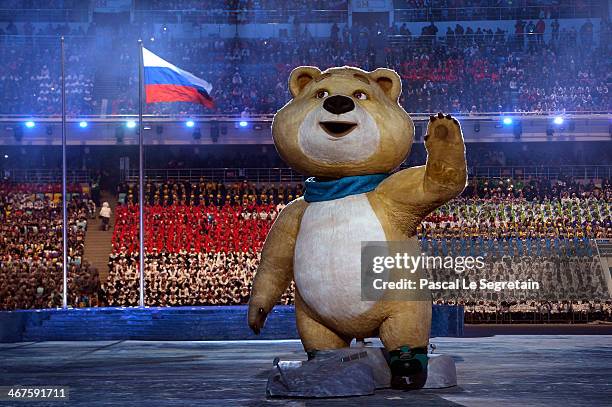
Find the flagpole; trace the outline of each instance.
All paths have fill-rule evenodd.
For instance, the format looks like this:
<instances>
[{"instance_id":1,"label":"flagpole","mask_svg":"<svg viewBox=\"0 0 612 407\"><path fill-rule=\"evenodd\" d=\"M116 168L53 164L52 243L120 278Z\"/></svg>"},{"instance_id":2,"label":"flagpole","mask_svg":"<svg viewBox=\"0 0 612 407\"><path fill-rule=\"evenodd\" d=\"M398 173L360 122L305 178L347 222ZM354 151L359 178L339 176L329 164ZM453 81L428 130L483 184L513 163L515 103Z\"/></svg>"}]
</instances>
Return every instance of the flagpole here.
<instances>
[{"instance_id":1,"label":"flagpole","mask_svg":"<svg viewBox=\"0 0 612 407\"><path fill-rule=\"evenodd\" d=\"M67 280L68 276L68 225L67 202L67 169L66 146L66 105L65 82L65 61L64 36L61 36L60 40L61 44L61 80L62 120L62 200L62 206L63 226L62 230L63 240L63 293L62 308L67 310L68 304L67 296L68 294L68 284Z\"/></svg>"},{"instance_id":2,"label":"flagpole","mask_svg":"<svg viewBox=\"0 0 612 407\"><path fill-rule=\"evenodd\" d=\"M143 111L143 43L140 38L138 41L139 47L139 109L138 114L139 166L139 275L140 291L139 306L144 308L144 271L145 263L144 258L145 254L144 237L144 150Z\"/></svg>"}]
</instances>

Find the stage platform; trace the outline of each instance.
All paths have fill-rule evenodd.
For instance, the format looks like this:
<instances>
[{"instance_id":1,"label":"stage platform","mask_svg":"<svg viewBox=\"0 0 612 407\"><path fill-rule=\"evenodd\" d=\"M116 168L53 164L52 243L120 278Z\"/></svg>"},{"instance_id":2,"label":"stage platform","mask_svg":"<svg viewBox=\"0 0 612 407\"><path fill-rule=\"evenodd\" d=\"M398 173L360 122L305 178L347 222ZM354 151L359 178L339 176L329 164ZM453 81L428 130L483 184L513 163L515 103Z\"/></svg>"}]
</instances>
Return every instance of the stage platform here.
<instances>
[{"instance_id":1,"label":"stage platform","mask_svg":"<svg viewBox=\"0 0 612 407\"><path fill-rule=\"evenodd\" d=\"M185 340L238 340L261 339L298 339L295 321L294 306L276 306L269 316L261 335L254 335L247 325L247 306L202 306L202 307L90 308L62 310L58 309L6 311L0 313L0 343L28 341L149 340L174 341ZM431 337L463 336L463 308L455 306L433 305Z\"/></svg>"},{"instance_id":2,"label":"stage platform","mask_svg":"<svg viewBox=\"0 0 612 407\"><path fill-rule=\"evenodd\" d=\"M531 406L608 406L612 395L610 380L612 373L612 336L533 335L529 336L499 336L479 338L438 338L431 341L437 345L437 352L453 355L457 363L458 387L442 390L424 390L413 392L383 390L372 396L345 399L299 400L265 399L266 375L275 355L287 360L304 360L300 341L256 341L176 342L154 341L54 342L0 344L0 386L69 386L69 402L34 403L38 406L129 406L133 407L196 406L393 406ZM0 402L0 406L29 404Z\"/></svg>"}]
</instances>

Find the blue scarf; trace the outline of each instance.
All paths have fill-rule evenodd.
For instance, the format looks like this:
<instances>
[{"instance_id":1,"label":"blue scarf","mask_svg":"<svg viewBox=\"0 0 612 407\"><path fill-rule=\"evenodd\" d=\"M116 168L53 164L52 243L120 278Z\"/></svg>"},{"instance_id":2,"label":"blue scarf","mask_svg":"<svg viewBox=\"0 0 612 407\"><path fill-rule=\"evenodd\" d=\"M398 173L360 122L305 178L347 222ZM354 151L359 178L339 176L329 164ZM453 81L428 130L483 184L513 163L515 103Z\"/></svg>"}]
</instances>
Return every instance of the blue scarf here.
<instances>
[{"instance_id":1,"label":"blue scarf","mask_svg":"<svg viewBox=\"0 0 612 407\"><path fill-rule=\"evenodd\" d=\"M305 189L304 198L306 202L318 202L334 200L357 194L365 193L373 190L385 179L390 175L388 174L373 174L369 175L361 175L344 177L336 180L328 181L319 181L314 177L309 178L304 182Z\"/></svg>"}]
</instances>

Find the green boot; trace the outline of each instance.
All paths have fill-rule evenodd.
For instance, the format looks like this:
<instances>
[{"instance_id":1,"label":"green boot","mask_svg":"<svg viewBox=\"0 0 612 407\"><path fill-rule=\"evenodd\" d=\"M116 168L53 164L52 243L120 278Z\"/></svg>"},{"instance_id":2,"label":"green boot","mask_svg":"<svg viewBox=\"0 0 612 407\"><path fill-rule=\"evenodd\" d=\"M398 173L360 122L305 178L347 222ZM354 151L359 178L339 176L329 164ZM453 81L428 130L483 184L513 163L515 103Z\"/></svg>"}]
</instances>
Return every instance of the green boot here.
<instances>
[{"instance_id":1,"label":"green boot","mask_svg":"<svg viewBox=\"0 0 612 407\"><path fill-rule=\"evenodd\" d=\"M391 384L392 388L409 390L422 388L425 384L427 377L427 373L428 357L426 348L414 348L412 349L408 346L402 346L400 349L389 352L389 361L392 377Z\"/></svg>"}]
</instances>

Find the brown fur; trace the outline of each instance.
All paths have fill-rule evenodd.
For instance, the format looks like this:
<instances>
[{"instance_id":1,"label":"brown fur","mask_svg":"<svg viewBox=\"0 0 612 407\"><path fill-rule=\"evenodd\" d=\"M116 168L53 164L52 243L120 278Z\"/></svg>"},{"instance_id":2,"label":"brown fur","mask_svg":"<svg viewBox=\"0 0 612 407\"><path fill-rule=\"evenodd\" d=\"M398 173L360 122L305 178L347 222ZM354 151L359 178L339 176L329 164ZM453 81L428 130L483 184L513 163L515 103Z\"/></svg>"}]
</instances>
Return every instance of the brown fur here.
<instances>
[{"instance_id":1,"label":"brown fur","mask_svg":"<svg viewBox=\"0 0 612 407\"><path fill-rule=\"evenodd\" d=\"M273 138L279 153L288 164L303 173L313 176L329 178L390 172L403 162L410 150L414 133L414 126L411 119L398 103L402 83L395 72L387 69L378 69L372 72L346 67L329 69L323 73L314 67L299 67L292 72L288 86L295 98L278 112L273 121ZM428 158L425 166L406 169L393 174L367 195L369 203L380 222L388 241L413 240L419 223L433 210L461 193L466 184L467 176L463 138L459 124L454 118L440 114L429 121L426 139ZM296 314L298 330L305 350L333 349L347 346L351 339L379 335L389 351L404 345L417 347L427 346L431 322L431 297L415 301L380 301L368 311L357 318L347 319L340 313L336 316L324 318L312 310L302 299L296 288ZM357 91L367 92L368 100L353 99L373 117L380 131L380 141L375 153L360 163L322 162L306 156L298 144L297 130L307 114L323 101L315 96L322 88L331 95L338 94L351 97ZM249 306L249 324L256 333L260 331L267 315L291 282L293 275L293 255L300 224L308 203L301 198L288 205L280 214L270 231L263 249L261 263L256 274Z\"/></svg>"}]
</instances>

